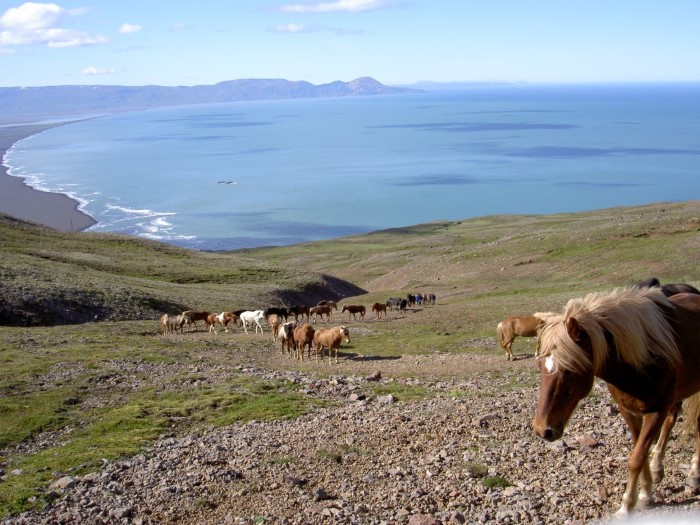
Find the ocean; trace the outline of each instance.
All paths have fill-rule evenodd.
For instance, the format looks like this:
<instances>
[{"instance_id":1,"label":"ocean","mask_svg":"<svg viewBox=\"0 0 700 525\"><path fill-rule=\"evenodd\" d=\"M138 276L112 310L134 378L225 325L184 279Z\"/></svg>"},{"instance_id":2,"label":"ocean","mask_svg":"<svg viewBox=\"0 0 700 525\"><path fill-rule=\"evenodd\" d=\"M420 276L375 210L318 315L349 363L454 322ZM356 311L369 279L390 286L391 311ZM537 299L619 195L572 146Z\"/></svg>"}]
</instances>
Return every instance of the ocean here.
<instances>
[{"instance_id":1,"label":"ocean","mask_svg":"<svg viewBox=\"0 0 700 525\"><path fill-rule=\"evenodd\" d=\"M4 157L11 174L27 178L27 183L38 189L68 194L80 202L81 209L99 222L89 230L126 233L202 250L222 250L298 243L441 220L457 220L497 214L547 214L700 198L700 85L483 85L461 90L372 97L264 101L178 107L116 114L55 127L18 142Z\"/></svg>"}]
</instances>

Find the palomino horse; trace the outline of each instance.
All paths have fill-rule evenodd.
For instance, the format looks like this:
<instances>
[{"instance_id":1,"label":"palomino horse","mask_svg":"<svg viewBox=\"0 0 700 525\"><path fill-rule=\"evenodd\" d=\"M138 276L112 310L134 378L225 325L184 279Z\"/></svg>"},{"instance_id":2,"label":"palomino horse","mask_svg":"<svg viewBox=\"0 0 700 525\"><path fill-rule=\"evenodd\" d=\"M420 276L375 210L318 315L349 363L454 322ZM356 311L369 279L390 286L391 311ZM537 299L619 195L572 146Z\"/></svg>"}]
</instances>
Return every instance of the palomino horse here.
<instances>
[{"instance_id":1,"label":"palomino horse","mask_svg":"<svg viewBox=\"0 0 700 525\"><path fill-rule=\"evenodd\" d=\"M527 337L536 337L538 329L542 326L548 317L556 315L550 312L546 313L537 312L529 316L511 316L498 323L497 328L497 334L499 343L506 352L507 360L514 360L512 349L512 345L516 336ZM534 355L537 356L537 348Z\"/></svg>"},{"instance_id":2,"label":"palomino horse","mask_svg":"<svg viewBox=\"0 0 700 525\"><path fill-rule=\"evenodd\" d=\"M663 428L662 441L667 438L682 400L689 397L686 423L694 425L695 450L688 479L690 485L700 487L700 360L700 296L693 294L680 294L666 298L658 288L634 288L616 289L610 294L590 294L583 298L569 300L561 315L549 318L539 332L541 384L534 422L534 433L550 442L559 439L569 418L580 400L588 394L596 376L605 381L632 435L634 445L628 460L628 479L618 516L628 515L639 499L643 505L651 501L653 479L647 457L654 440ZM654 455L663 459L663 451L657 448Z\"/></svg>"}]
</instances>

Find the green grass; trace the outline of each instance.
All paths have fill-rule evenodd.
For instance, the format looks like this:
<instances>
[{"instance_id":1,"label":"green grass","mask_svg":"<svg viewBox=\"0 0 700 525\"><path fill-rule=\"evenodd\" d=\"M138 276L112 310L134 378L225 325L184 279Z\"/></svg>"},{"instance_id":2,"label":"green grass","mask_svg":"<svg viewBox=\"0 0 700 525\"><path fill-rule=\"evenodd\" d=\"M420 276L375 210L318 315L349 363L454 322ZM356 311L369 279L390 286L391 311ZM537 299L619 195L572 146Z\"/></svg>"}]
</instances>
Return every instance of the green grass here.
<instances>
[{"instance_id":1,"label":"green grass","mask_svg":"<svg viewBox=\"0 0 700 525\"><path fill-rule=\"evenodd\" d=\"M482 485L488 488L506 488L512 484L504 478L497 476L492 477L487 477L482 480Z\"/></svg>"},{"instance_id":2,"label":"green grass","mask_svg":"<svg viewBox=\"0 0 700 525\"><path fill-rule=\"evenodd\" d=\"M350 322L351 345L342 344L341 354L354 367L367 358L390 361L440 353L504 354L487 341L493 341L496 322L508 316L560 309L569 298L597 290L607 290L655 275L665 282L700 284L700 252L696 249L700 222L700 201L547 216L497 216L422 225L294 246L221 253L195 252L120 235L57 232L0 215L0 324L53 322L62 326L40 327L0 326L0 464L7 473L20 468L22 475L7 475L0 487L0 518L41 504L53 472L82 473L99 469L103 459L114 460L135 454L158 437L257 419L293 419L323 402L299 392L299 385L280 379L264 379L245 372L246 367L293 368L322 378L344 373L342 366L270 360L271 338L225 334L161 336L157 319L164 312L175 313L187 308L219 311L286 303L311 303L334 294L353 295L361 288L370 292L351 300L365 304L420 291L437 293L439 306L400 314L391 312L389 321ZM371 386L374 395L393 394L399 403L412 403L436 394L422 385L395 381ZM533 387L537 380L535 373L513 374L508 388ZM332 460L361 452L336 446L320 452ZM518 338L514 353L531 353L533 346ZM36 440L37 453L24 453L17 446ZM492 486L504 486L506 479L481 477ZM336 314L332 324L346 323L347 317ZM468 394L454 389L448 395L460 397Z\"/></svg>"},{"instance_id":3,"label":"green grass","mask_svg":"<svg viewBox=\"0 0 700 525\"><path fill-rule=\"evenodd\" d=\"M79 474L99 469L104 459L113 460L134 455L163 433L184 433L198 429L254 420L294 418L325 402L297 393L298 387L288 381L257 378L229 369L233 341L222 339L212 345L199 339L172 341L146 332L146 323L96 323L64 327L23 329L0 327L0 363L0 439L1 461L6 472L21 469L22 475L9 475L0 486L0 517L44 504L45 487L50 483L53 472ZM43 443L34 454L13 451L13 445L41 435Z\"/></svg>"}]
</instances>

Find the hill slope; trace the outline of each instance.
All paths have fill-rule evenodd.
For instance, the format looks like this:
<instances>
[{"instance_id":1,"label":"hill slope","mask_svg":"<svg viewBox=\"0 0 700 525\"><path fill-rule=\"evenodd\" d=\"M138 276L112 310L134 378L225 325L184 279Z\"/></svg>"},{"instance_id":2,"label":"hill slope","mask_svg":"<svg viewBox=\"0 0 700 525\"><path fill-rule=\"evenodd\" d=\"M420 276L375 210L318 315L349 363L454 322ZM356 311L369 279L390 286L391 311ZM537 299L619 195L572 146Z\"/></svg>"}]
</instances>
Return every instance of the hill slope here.
<instances>
[{"instance_id":1,"label":"hill slope","mask_svg":"<svg viewBox=\"0 0 700 525\"><path fill-rule=\"evenodd\" d=\"M182 249L160 243L115 234L64 233L22 221L0 214L0 275L3 284L0 290L0 325L43 325L73 323L100 320L155 319L165 312L178 313L189 308L217 311L245 308L261 308L267 305L298 302L316 302L321 299L336 299L365 292L360 288L331 276L306 272L289 267L256 261L237 255L208 253Z\"/></svg>"},{"instance_id":2,"label":"hill slope","mask_svg":"<svg viewBox=\"0 0 700 525\"><path fill-rule=\"evenodd\" d=\"M211 310L255 308L268 304L314 304L318 299L351 297L369 292L363 302L384 301L390 295L430 291L457 304L486 296L490 305L483 314L498 317L512 309L539 311L551 303L557 305L574 293L625 285L655 275L665 282L700 283L700 200L548 216L494 216L454 222L435 223L295 246L216 253L198 252L115 234L61 233L0 215L0 246L3 253L0 268L3 286L0 292L0 324L61 324L106 319L116 320L156 318L164 312L177 312L190 307Z\"/></svg>"}]
</instances>

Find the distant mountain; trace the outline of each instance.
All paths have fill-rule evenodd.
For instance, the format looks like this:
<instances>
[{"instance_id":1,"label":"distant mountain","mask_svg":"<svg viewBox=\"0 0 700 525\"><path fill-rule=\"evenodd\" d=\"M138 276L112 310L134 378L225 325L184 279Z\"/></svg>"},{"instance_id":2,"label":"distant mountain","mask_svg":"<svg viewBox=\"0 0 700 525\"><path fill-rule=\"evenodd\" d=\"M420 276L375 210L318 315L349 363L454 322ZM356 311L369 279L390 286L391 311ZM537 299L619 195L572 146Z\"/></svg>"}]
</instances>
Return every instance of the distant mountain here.
<instances>
[{"instance_id":1,"label":"distant mountain","mask_svg":"<svg viewBox=\"0 0 700 525\"><path fill-rule=\"evenodd\" d=\"M338 81L327 84L315 85L305 81L292 81L281 79L247 79L226 81L213 85L185 86L170 87L164 86L123 86L81 85L36 87L18 87L0 88L0 116L5 117L28 117L36 115L66 115L109 112L191 104L196 104L259 100L382 95L402 94L421 91L416 89L385 86L371 77L363 77L347 82Z\"/></svg>"}]
</instances>

